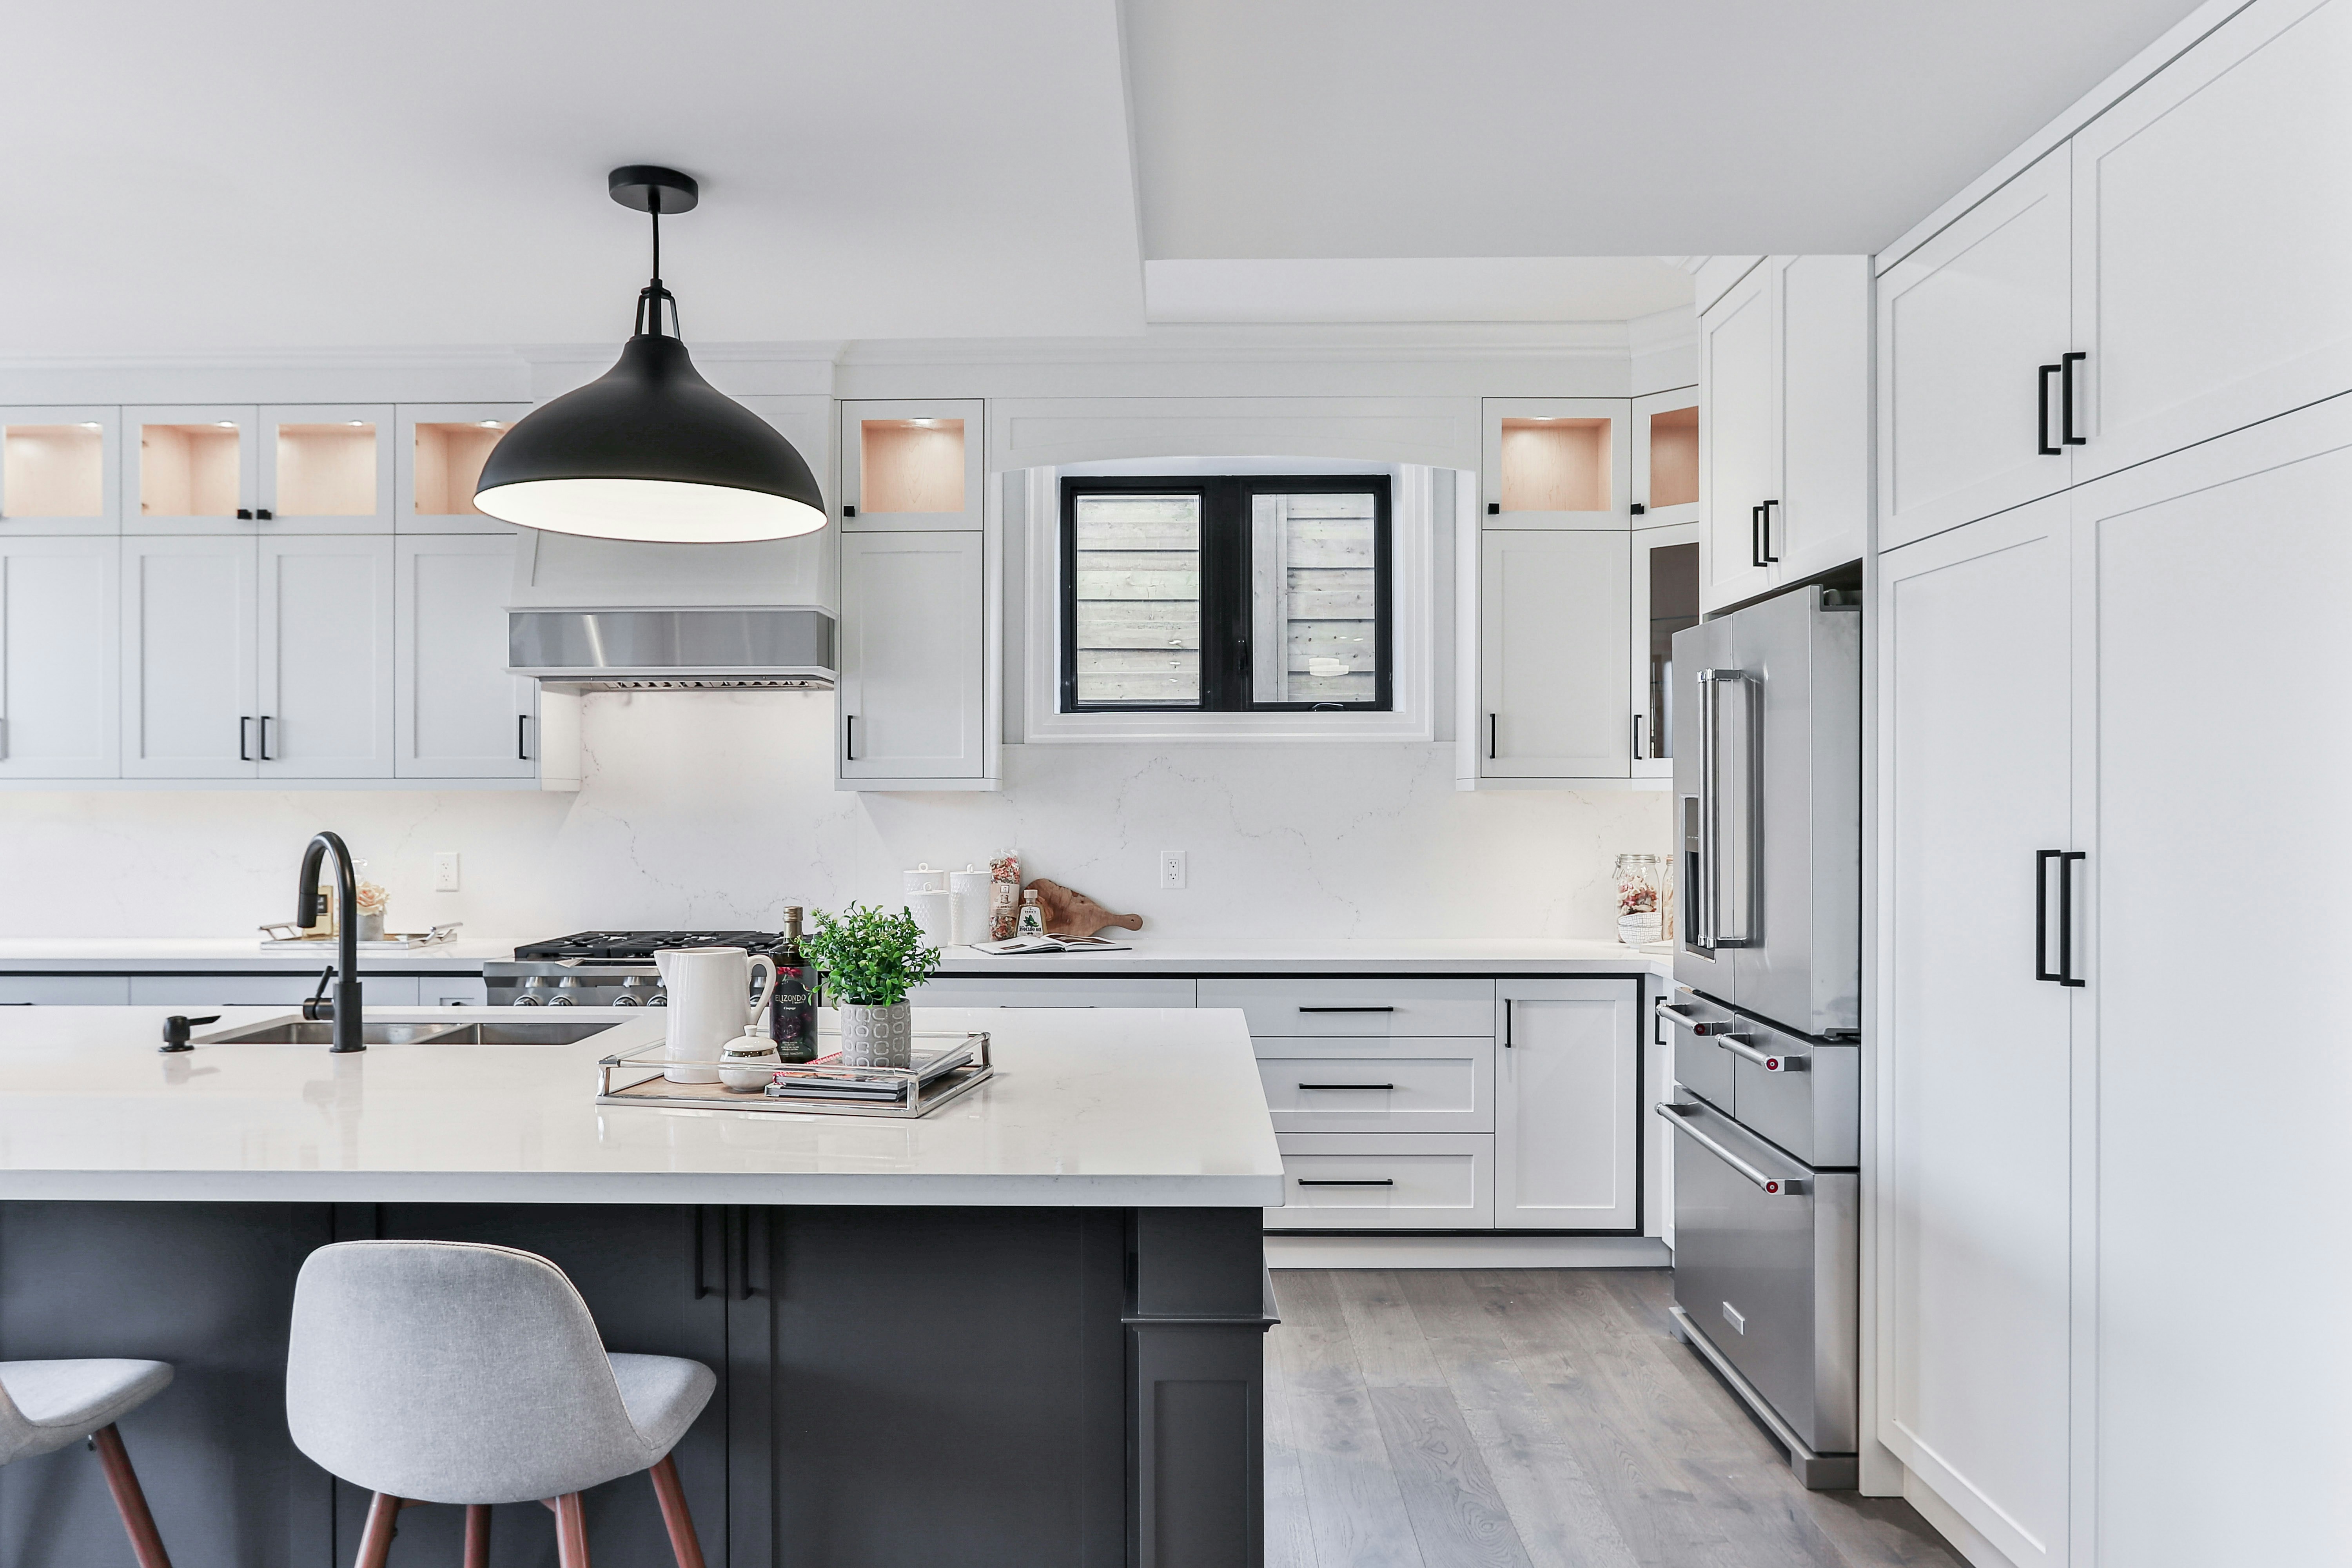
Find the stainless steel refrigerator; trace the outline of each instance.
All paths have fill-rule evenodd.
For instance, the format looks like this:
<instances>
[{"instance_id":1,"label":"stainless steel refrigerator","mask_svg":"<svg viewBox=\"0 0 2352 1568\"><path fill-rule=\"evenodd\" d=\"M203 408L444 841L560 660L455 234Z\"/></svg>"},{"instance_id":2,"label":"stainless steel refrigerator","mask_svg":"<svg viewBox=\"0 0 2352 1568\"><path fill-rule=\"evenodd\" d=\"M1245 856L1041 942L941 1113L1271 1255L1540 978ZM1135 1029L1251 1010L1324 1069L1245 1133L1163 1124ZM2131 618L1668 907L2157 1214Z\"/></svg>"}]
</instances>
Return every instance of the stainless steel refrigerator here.
<instances>
[{"instance_id":1,"label":"stainless steel refrigerator","mask_svg":"<svg viewBox=\"0 0 2352 1568\"><path fill-rule=\"evenodd\" d=\"M1679 889L1675 994L1659 1003L1659 1016L1675 1027L1675 1093L1657 1111L1674 1130L1676 1318L1687 1340L1710 1358L1789 1448L1795 1470L1811 1487L1853 1486L1856 1446L1859 1106L1861 616L1858 595L1807 586L1675 634L1673 736Z\"/></svg>"}]
</instances>

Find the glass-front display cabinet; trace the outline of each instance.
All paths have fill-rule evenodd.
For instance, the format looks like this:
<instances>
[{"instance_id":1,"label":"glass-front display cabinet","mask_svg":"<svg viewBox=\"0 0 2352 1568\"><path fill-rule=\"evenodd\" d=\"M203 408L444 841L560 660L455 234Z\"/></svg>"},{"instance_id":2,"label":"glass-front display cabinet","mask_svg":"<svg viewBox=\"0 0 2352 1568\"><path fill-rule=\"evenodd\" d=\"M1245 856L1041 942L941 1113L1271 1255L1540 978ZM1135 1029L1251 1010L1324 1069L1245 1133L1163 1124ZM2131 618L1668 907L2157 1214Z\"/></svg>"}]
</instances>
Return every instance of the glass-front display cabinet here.
<instances>
[{"instance_id":1,"label":"glass-front display cabinet","mask_svg":"<svg viewBox=\"0 0 2352 1568\"><path fill-rule=\"evenodd\" d=\"M908 401L848 401L841 404L842 526L848 531L962 531L982 528L982 404L980 400Z\"/></svg>"},{"instance_id":2,"label":"glass-front display cabinet","mask_svg":"<svg viewBox=\"0 0 2352 1568\"><path fill-rule=\"evenodd\" d=\"M1484 400L1484 525L1489 528L1623 528L1628 525L1630 499L1629 403L1623 398L1491 398Z\"/></svg>"},{"instance_id":3,"label":"glass-front display cabinet","mask_svg":"<svg viewBox=\"0 0 2352 1568\"><path fill-rule=\"evenodd\" d=\"M528 403L401 405L394 447L398 467L394 531L404 533L512 533L513 526L479 511L472 499L484 465L497 444L530 408Z\"/></svg>"},{"instance_id":4,"label":"glass-front display cabinet","mask_svg":"<svg viewBox=\"0 0 2352 1568\"><path fill-rule=\"evenodd\" d=\"M1651 395L1633 400L1633 502L1640 510L1632 520L1636 529L1673 526L1699 521L1699 407L1696 386Z\"/></svg>"},{"instance_id":5,"label":"glass-front display cabinet","mask_svg":"<svg viewBox=\"0 0 2352 1568\"><path fill-rule=\"evenodd\" d=\"M120 529L120 411L113 406L69 406L0 407L0 536L112 534Z\"/></svg>"}]
</instances>

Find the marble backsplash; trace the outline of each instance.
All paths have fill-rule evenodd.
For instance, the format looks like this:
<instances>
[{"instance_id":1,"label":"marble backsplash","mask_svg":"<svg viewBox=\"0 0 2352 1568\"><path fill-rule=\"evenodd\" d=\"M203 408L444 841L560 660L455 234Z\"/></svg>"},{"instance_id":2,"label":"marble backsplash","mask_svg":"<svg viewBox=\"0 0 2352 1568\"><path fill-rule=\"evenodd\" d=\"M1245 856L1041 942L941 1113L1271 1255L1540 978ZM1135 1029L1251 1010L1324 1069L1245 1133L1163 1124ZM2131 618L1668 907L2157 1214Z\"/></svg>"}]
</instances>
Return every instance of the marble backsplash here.
<instances>
[{"instance_id":1,"label":"marble backsplash","mask_svg":"<svg viewBox=\"0 0 2352 1568\"><path fill-rule=\"evenodd\" d=\"M1614 936L1613 856L1667 848L1671 815L1664 791L1457 793L1451 747L1439 745L1034 745L1007 749L1002 793L883 795L835 792L829 774L832 698L795 692L592 695L583 716L586 782L580 793L65 791L0 794L0 936L230 936L290 914L298 857L312 831L335 828L389 891L394 930L457 920L474 936L545 937L585 927L772 927L786 901L823 907L895 897L902 867L981 864L1006 847L1022 851L1025 875L1052 877L1171 936L1303 937ZM1160 849L1188 852L1189 887L1160 891L1154 873ZM461 890L432 892L433 855L461 855Z\"/></svg>"}]
</instances>

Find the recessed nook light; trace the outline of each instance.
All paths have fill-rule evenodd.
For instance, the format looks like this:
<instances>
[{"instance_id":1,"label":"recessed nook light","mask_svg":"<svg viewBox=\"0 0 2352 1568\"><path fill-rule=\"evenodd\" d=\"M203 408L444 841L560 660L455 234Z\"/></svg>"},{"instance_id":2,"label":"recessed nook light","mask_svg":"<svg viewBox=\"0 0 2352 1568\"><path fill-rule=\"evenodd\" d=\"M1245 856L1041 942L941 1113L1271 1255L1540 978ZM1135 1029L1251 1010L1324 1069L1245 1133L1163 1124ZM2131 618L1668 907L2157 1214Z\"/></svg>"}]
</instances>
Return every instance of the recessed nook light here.
<instances>
[{"instance_id":1,"label":"recessed nook light","mask_svg":"<svg viewBox=\"0 0 2352 1568\"><path fill-rule=\"evenodd\" d=\"M353 419L346 422L349 426L355 427L364 427L365 421Z\"/></svg>"},{"instance_id":2,"label":"recessed nook light","mask_svg":"<svg viewBox=\"0 0 2352 1568\"><path fill-rule=\"evenodd\" d=\"M493 419L486 419L478 422L481 427L486 428L495 429L499 427L499 422Z\"/></svg>"},{"instance_id":3,"label":"recessed nook light","mask_svg":"<svg viewBox=\"0 0 2352 1568\"><path fill-rule=\"evenodd\" d=\"M98 430L102 428L100 422L93 421L80 422L79 427L88 430Z\"/></svg>"},{"instance_id":4,"label":"recessed nook light","mask_svg":"<svg viewBox=\"0 0 2352 1568\"><path fill-rule=\"evenodd\" d=\"M215 422L215 426L224 428L236 428L236 423L232 420L219 420Z\"/></svg>"},{"instance_id":5,"label":"recessed nook light","mask_svg":"<svg viewBox=\"0 0 2352 1568\"><path fill-rule=\"evenodd\" d=\"M493 447L478 480L474 504L489 516L540 530L619 540L663 542L730 542L783 539L816 531L828 521L822 495L805 460L775 428L710 385L694 368L679 331L677 301L660 277L659 218L691 211L699 202L697 182L674 169L637 164L610 171L611 199L652 217L653 276L638 299L634 335L606 374L523 416Z\"/></svg>"}]
</instances>

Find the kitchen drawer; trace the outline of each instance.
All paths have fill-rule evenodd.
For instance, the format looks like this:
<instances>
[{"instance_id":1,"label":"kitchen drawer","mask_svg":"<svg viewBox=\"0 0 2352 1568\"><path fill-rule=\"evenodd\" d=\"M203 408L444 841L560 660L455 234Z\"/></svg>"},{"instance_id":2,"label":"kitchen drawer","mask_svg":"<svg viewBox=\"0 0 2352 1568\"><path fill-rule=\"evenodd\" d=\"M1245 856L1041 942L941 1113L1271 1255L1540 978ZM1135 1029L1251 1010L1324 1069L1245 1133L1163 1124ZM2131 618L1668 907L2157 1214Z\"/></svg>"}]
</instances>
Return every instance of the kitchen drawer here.
<instances>
[{"instance_id":1,"label":"kitchen drawer","mask_svg":"<svg viewBox=\"0 0 2352 1568\"><path fill-rule=\"evenodd\" d=\"M202 1007L232 1005L293 1006L309 998L316 989L319 976L314 972L282 974L138 974L131 977L129 1000L132 1005L150 1005ZM365 1007L415 1007L419 1000L415 976L374 976L362 971L362 1002Z\"/></svg>"},{"instance_id":2,"label":"kitchen drawer","mask_svg":"<svg viewBox=\"0 0 2352 1568\"><path fill-rule=\"evenodd\" d=\"M1489 1132L1493 1131L1493 1043L1457 1036L1382 1040L1319 1040L1293 1037L1264 1037L1254 1041L1269 1110L1276 1132Z\"/></svg>"},{"instance_id":3,"label":"kitchen drawer","mask_svg":"<svg viewBox=\"0 0 2352 1568\"><path fill-rule=\"evenodd\" d=\"M1685 1101L1686 1110L1665 1118L1671 1126L1675 1223L1675 1293L1677 1303L1811 1448L1823 1453L1851 1453L1856 1447L1858 1354L1858 1175L1811 1171L1697 1101ZM1781 1189L1769 1193L1707 1144L1712 1142Z\"/></svg>"},{"instance_id":4,"label":"kitchen drawer","mask_svg":"<svg viewBox=\"0 0 2352 1568\"><path fill-rule=\"evenodd\" d=\"M918 1007L965 1006L981 1007L1031 1007L1191 1008L1194 1004L1194 982L1177 979L1127 979L1108 977L1008 976L1001 977L940 976L909 993L909 1000Z\"/></svg>"},{"instance_id":5,"label":"kitchen drawer","mask_svg":"<svg viewBox=\"0 0 2352 1568\"><path fill-rule=\"evenodd\" d=\"M1281 1134L1276 1137L1286 1172L1286 1207L1265 1211L1269 1229L1488 1229L1493 1224L1493 1138L1486 1134Z\"/></svg>"},{"instance_id":6,"label":"kitchen drawer","mask_svg":"<svg viewBox=\"0 0 2352 1568\"><path fill-rule=\"evenodd\" d=\"M1734 1058L1736 1116L1746 1126L1812 1166L1853 1168L1859 1164L1859 1046L1822 1045L1752 1023L1746 1045L1758 1055L1740 1054Z\"/></svg>"},{"instance_id":7,"label":"kitchen drawer","mask_svg":"<svg viewBox=\"0 0 2352 1568\"><path fill-rule=\"evenodd\" d=\"M1700 995L1686 986L1677 986L1654 1008L1654 1034L1673 1047L1671 1078L1719 1110L1736 1116L1734 1057L1720 1047L1714 1036L1719 1031L1737 1027L1737 1015L1730 1009Z\"/></svg>"},{"instance_id":8,"label":"kitchen drawer","mask_svg":"<svg viewBox=\"0 0 2352 1568\"><path fill-rule=\"evenodd\" d=\"M1253 1037L1400 1037L1459 1036L1492 1037L1495 1032L1494 985L1490 980L1370 978L1360 980L1206 979L1199 981L1197 1005L1202 1007L1238 1007L1244 1010Z\"/></svg>"},{"instance_id":9,"label":"kitchen drawer","mask_svg":"<svg viewBox=\"0 0 2352 1568\"><path fill-rule=\"evenodd\" d=\"M130 1001L130 977L122 974L73 974L69 975L0 975L0 1005L121 1005Z\"/></svg>"}]
</instances>

